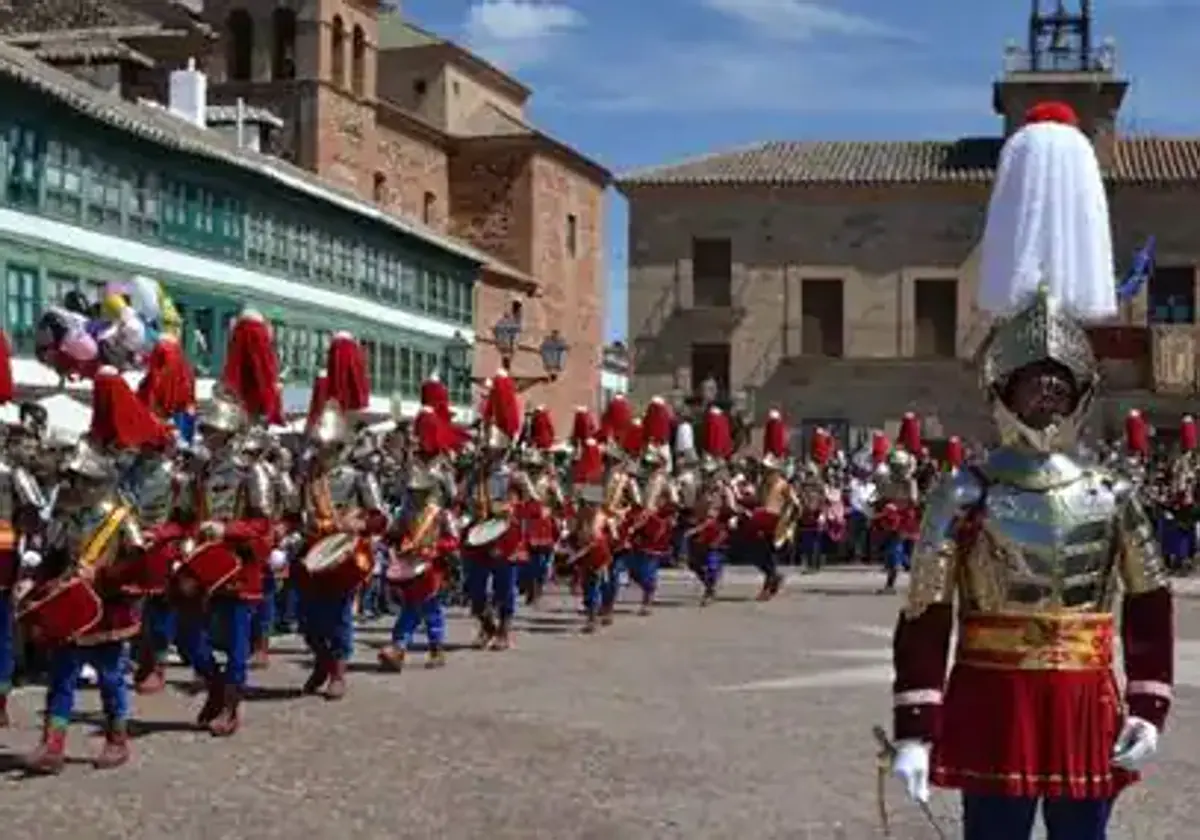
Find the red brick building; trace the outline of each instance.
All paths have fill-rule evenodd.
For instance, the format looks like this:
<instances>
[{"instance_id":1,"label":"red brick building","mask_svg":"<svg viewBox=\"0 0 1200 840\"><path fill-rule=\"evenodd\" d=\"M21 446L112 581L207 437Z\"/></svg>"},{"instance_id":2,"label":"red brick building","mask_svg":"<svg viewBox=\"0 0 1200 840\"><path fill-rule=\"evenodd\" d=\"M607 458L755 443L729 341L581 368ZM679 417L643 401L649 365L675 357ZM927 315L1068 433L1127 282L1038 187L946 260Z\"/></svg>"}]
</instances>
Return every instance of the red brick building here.
<instances>
[{"instance_id":1,"label":"red brick building","mask_svg":"<svg viewBox=\"0 0 1200 840\"><path fill-rule=\"evenodd\" d=\"M415 27L371 0L324 0L303 3L250 0L15 0L0 7L0 33L57 66L76 69L130 97L142 95L165 100L167 74L193 57L209 77L209 107L243 102L282 118L270 150L389 211L473 245L492 257L476 293L477 375L490 375L499 364L491 339L492 327L514 298L522 302L524 333L513 373L541 374L537 345L550 330L559 329L570 345L566 369L557 383L533 388L530 400L550 405L564 420L575 405L591 403L598 388L605 308L604 195L611 176L602 166L539 130L526 116L531 90L470 52Z\"/></svg>"}]
</instances>

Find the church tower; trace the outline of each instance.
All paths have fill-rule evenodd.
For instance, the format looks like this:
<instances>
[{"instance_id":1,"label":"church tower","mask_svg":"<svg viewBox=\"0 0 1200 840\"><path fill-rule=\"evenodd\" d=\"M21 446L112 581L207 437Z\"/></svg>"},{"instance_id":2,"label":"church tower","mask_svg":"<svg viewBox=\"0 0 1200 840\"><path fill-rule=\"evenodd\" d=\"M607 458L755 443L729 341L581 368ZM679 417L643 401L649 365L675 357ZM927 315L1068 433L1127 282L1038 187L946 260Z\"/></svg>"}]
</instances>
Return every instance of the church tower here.
<instances>
[{"instance_id":1,"label":"church tower","mask_svg":"<svg viewBox=\"0 0 1200 840\"><path fill-rule=\"evenodd\" d=\"M1006 136L1019 128L1029 107L1039 101L1054 100L1070 104L1079 116L1081 129L1093 139L1102 163L1109 161L1117 116L1129 84L1128 80L1117 75L1115 67L1115 47L1110 38L1098 46L1093 39L1093 13L1091 0L1075 0L1076 8L1069 8L1068 0L1031 0L1027 46L1023 49L1013 42L1006 48L1004 75L994 83L993 106L996 113L1004 117Z\"/></svg>"}]
</instances>

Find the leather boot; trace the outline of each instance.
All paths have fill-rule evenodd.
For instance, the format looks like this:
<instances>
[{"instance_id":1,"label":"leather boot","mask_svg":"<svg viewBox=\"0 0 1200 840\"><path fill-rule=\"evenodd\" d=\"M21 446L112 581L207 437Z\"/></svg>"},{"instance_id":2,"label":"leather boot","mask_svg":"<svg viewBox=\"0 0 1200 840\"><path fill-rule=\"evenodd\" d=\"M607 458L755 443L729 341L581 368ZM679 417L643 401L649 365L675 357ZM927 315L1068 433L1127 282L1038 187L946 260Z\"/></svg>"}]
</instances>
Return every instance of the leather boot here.
<instances>
[{"instance_id":1,"label":"leather boot","mask_svg":"<svg viewBox=\"0 0 1200 840\"><path fill-rule=\"evenodd\" d=\"M648 593L643 596L642 602L639 608L638 614L643 617L651 615L654 596L652 593Z\"/></svg>"},{"instance_id":2,"label":"leather boot","mask_svg":"<svg viewBox=\"0 0 1200 840\"><path fill-rule=\"evenodd\" d=\"M479 628L475 643L475 646L479 648L487 648L492 642L497 632L497 628L495 620L490 612L486 612L478 617L479 624Z\"/></svg>"},{"instance_id":3,"label":"leather boot","mask_svg":"<svg viewBox=\"0 0 1200 840\"><path fill-rule=\"evenodd\" d=\"M511 619L501 619L496 632L491 642L490 649L494 651L503 651L512 648L511 631Z\"/></svg>"},{"instance_id":4,"label":"leather boot","mask_svg":"<svg viewBox=\"0 0 1200 840\"><path fill-rule=\"evenodd\" d=\"M331 663L330 672L330 678L325 694L325 698L330 701L335 701L340 700L345 696L347 688L346 681L347 665L345 661L335 661Z\"/></svg>"},{"instance_id":5,"label":"leather boot","mask_svg":"<svg viewBox=\"0 0 1200 840\"><path fill-rule=\"evenodd\" d=\"M165 671L159 662L155 651L149 645L144 645L139 652L138 664L133 677L135 690L138 694L149 695L161 692L165 686Z\"/></svg>"},{"instance_id":6,"label":"leather boot","mask_svg":"<svg viewBox=\"0 0 1200 840\"><path fill-rule=\"evenodd\" d=\"M113 721L106 728L104 745L99 753L93 761L94 767L99 770L112 769L123 765L128 762L130 756L129 739L125 723Z\"/></svg>"},{"instance_id":7,"label":"leather boot","mask_svg":"<svg viewBox=\"0 0 1200 840\"><path fill-rule=\"evenodd\" d=\"M329 660L324 656L318 656L315 661L311 673L302 688L302 692L307 695L313 695L319 693L329 679L331 670Z\"/></svg>"},{"instance_id":8,"label":"leather boot","mask_svg":"<svg viewBox=\"0 0 1200 840\"><path fill-rule=\"evenodd\" d=\"M65 753L66 729L47 722L44 726L41 743L25 760L26 771L35 775L56 775L62 771L65 765L66 759Z\"/></svg>"},{"instance_id":9,"label":"leather boot","mask_svg":"<svg viewBox=\"0 0 1200 840\"><path fill-rule=\"evenodd\" d=\"M587 614L584 626L582 628L581 632L585 634L595 634L598 628L598 621L596 613L593 611Z\"/></svg>"},{"instance_id":10,"label":"leather boot","mask_svg":"<svg viewBox=\"0 0 1200 840\"><path fill-rule=\"evenodd\" d=\"M202 727L208 727L219 715L224 704L224 681L219 677L212 677L205 680L206 690L206 695L204 703L197 717L197 724Z\"/></svg>"},{"instance_id":11,"label":"leather boot","mask_svg":"<svg viewBox=\"0 0 1200 840\"><path fill-rule=\"evenodd\" d=\"M257 670L267 669L270 665L269 642L269 638L264 638L259 640L255 643L251 658L250 667Z\"/></svg>"},{"instance_id":12,"label":"leather boot","mask_svg":"<svg viewBox=\"0 0 1200 840\"><path fill-rule=\"evenodd\" d=\"M8 708L8 694L0 694L0 728L8 728L11 724Z\"/></svg>"},{"instance_id":13,"label":"leather boot","mask_svg":"<svg viewBox=\"0 0 1200 840\"><path fill-rule=\"evenodd\" d=\"M399 673L403 668L406 657L406 651L394 645L387 645L378 651L377 657L382 670Z\"/></svg>"},{"instance_id":14,"label":"leather boot","mask_svg":"<svg viewBox=\"0 0 1200 840\"><path fill-rule=\"evenodd\" d=\"M240 724L239 708L241 700L241 687L226 685L223 695L223 705L218 715L209 725L209 731L213 737L228 737L233 735L238 731Z\"/></svg>"},{"instance_id":15,"label":"leather boot","mask_svg":"<svg viewBox=\"0 0 1200 840\"><path fill-rule=\"evenodd\" d=\"M611 626L614 620L613 607L603 607L599 613L599 622L601 626Z\"/></svg>"},{"instance_id":16,"label":"leather boot","mask_svg":"<svg viewBox=\"0 0 1200 840\"><path fill-rule=\"evenodd\" d=\"M444 651L440 645L430 644L425 665L426 668L431 669L444 667L446 663L446 656Z\"/></svg>"}]
</instances>

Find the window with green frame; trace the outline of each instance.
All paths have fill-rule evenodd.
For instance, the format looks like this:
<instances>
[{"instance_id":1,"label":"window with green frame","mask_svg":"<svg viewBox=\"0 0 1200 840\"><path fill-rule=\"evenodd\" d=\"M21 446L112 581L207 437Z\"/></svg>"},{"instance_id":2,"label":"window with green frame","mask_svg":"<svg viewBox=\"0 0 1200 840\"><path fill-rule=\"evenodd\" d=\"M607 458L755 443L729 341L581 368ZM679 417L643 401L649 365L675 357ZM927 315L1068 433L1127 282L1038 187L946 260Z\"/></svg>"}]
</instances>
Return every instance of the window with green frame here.
<instances>
[{"instance_id":1,"label":"window with green frame","mask_svg":"<svg viewBox=\"0 0 1200 840\"><path fill-rule=\"evenodd\" d=\"M122 228L122 213L125 203L123 199L125 180L120 168L98 155L90 155L85 169L86 201L86 222L89 226L97 229L119 232Z\"/></svg>"},{"instance_id":2,"label":"window with green frame","mask_svg":"<svg viewBox=\"0 0 1200 840\"><path fill-rule=\"evenodd\" d=\"M37 322L41 309L40 269L35 265L10 262L6 264L4 295L5 329L15 351L24 354L33 353Z\"/></svg>"},{"instance_id":3,"label":"window with green frame","mask_svg":"<svg viewBox=\"0 0 1200 840\"><path fill-rule=\"evenodd\" d=\"M43 290L42 301L44 305L57 305L62 303L69 292L83 289L82 280L78 275L64 272L51 271L46 274Z\"/></svg>"},{"instance_id":4,"label":"window with green frame","mask_svg":"<svg viewBox=\"0 0 1200 840\"><path fill-rule=\"evenodd\" d=\"M78 221L82 213L84 185L83 149L53 139L47 142L44 161L44 178L45 190L44 203L45 211L50 215L70 221Z\"/></svg>"},{"instance_id":5,"label":"window with green frame","mask_svg":"<svg viewBox=\"0 0 1200 840\"><path fill-rule=\"evenodd\" d=\"M458 283L470 290L475 279L414 255L387 237L338 220L324 217L286 199L253 196L248 204L233 192L197 181L186 165L156 165L152 154L139 155L72 133L72 124L32 122L22 116L0 127L0 159L5 167L5 185L0 200L74 223L215 256L298 280L314 282L459 323L470 323L470 307L455 303Z\"/></svg>"},{"instance_id":6,"label":"window with green frame","mask_svg":"<svg viewBox=\"0 0 1200 840\"><path fill-rule=\"evenodd\" d=\"M7 197L9 202L21 206L37 206L38 202L42 172L41 138L34 127L15 125L9 128L7 140Z\"/></svg>"}]
</instances>

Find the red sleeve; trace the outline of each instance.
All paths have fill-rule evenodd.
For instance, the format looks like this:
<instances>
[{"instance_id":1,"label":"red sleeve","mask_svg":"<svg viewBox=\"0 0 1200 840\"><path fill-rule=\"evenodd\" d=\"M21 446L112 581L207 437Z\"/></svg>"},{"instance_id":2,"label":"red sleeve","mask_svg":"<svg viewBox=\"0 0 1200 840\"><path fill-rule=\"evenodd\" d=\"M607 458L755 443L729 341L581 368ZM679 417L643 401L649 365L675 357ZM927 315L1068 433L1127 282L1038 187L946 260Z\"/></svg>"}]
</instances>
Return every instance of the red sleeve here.
<instances>
[{"instance_id":1,"label":"red sleeve","mask_svg":"<svg viewBox=\"0 0 1200 840\"><path fill-rule=\"evenodd\" d=\"M1127 704L1130 715L1145 719L1162 730L1171 705L1173 688L1174 644L1173 598L1169 589L1164 587L1153 591L1125 597L1122 609L1122 636L1127 684Z\"/></svg>"},{"instance_id":2,"label":"red sleeve","mask_svg":"<svg viewBox=\"0 0 1200 840\"><path fill-rule=\"evenodd\" d=\"M272 532L272 524L269 518L245 518L224 523L224 539L234 543L259 541L270 537Z\"/></svg>"},{"instance_id":3,"label":"red sleeve","mask_svg":"<svg viewBox=\"0 0 1200 840\"><path fill-rule=\"evenodd\" d=\"M937 738L953 620L953 607L949 604L936 604L929 607L917 618L911 619L902 614L898 621L893 642L893 660L895 675L893 687L894 709L893 733L897 741L910 739L932 741Z\"/></svg>"},{"instance_id":4,"label":"red sleeve","mask_svg":"<svg viewBox=\"0 0 1200 840\"><path fill-rule=\"evenodd\" d=\"M374 536L382 534L387 530L389 523L388 517L384 512L377 509L374 509L368 512L365 522L365 531L367 535Z\"/></svg>"}]
</instances>

